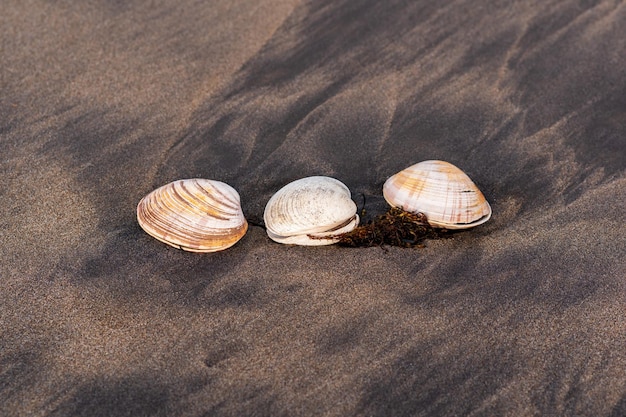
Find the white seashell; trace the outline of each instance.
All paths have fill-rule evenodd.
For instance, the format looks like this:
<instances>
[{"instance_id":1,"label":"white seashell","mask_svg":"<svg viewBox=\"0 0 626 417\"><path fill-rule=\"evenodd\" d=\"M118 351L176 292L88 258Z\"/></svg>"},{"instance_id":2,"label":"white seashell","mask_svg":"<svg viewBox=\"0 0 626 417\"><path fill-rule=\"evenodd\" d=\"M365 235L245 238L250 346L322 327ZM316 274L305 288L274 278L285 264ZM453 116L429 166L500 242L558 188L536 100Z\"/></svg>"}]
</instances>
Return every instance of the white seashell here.
<instances>
[{"instance_id":1,"label":"white seashell","mask_svg":"<svg viewBox=\"0 0 626 417\"><path fill-rule=\"evenodd\" d=\"M406 211L415 213L420 212L425 214L431 226L449 229L461 229L470 228L481 224L490 219L492 211L490 206L481 192L466 174L455 166L447 162L435 160L429 160L413 165L394 175L387 180L383 187L383 194L385 199L391 206L401 208Z\"/></svg>"},{"instance_id":2,"label":"white seashell","mask_svg":"<svg viewBox=\"0 0 626 417\"><path fill-rule=\"evenodd\" d=\"M184 250L198 252L213 252L231 247L245 235L248 225L241 208L239 195L235 189L222 182L204 179L187 179L172 182L151 192L140 201L137 208L137 218L140 225L148 234L167 244Z\"/></svg>"},{"instance_id":3,"label":"white seashell","mask_svg":"<svg viewBox=\"0 0 626 417\"><path fill-rule=\"evenodd\" d=\"M301 179L288 184L275 193L267 203L264 213L264 220L268 236L273 240L280 243L312 246L333 244L339 240L328 236L334 236L351 231L358 225L359 219L356 204L352 201L349 189L341 182L333 178L321 176L314 176Z\"/></svg>"}]
</instances>

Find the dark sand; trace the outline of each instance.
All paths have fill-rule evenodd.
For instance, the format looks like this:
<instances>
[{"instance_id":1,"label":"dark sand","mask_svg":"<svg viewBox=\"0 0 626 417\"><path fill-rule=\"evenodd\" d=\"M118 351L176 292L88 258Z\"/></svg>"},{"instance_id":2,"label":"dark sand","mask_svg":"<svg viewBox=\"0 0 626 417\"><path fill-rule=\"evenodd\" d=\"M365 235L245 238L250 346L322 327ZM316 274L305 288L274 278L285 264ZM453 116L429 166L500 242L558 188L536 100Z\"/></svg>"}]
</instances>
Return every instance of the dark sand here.
<instances>
[{"instance_id":1,"label":"dark sand","mask_svg":"<svg viewBox=\"0 0 626 417\"><path fill-rule=\"evenodd\" d=\"M626 1L441 1L351 0L299 2L295 0L135 1L3 0L0 15L0 215L0 415L5 416L309 416L396 415L625 416L626 409ZM372 216L386 210L380 189L387 176L425 159L445 159L466 171L490 200L495 214L487 224L448 239L427 242L424 249L379 248L291 247L272 243L257 225L233 248L216 254L190 254L162 244L142 231L134 218L137 201L153 189L178 178L201 177L225 181L240 191L246 216L259 224L267 199L287 182L309 175L329 175L344 181Z\"/></svg>"}]
</instances>

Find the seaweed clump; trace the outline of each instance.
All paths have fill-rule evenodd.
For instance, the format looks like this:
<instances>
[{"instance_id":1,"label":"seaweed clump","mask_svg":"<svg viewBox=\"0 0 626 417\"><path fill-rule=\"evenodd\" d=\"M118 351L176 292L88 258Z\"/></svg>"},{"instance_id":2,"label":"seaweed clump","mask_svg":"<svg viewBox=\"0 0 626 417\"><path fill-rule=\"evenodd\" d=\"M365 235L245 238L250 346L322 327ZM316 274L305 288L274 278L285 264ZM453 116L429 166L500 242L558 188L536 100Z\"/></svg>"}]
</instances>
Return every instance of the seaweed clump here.
<instances>
[{"instance_id":1,"label":"seaweed clump","mask_svg":"<svg viewBox=\"0 0 626 417\"><path fill-rule=\"evenodd\" d=\"M428 223L426 215L422 213L411 213L395 207L390 209L385 213L376 217L375 219L357 227L351 231L337 236L339 245L351 247L393 246L406 247L423 247L423 241L426 239L434 239L444 237L448 234L445 229L435 229Z\"/></svg>"}]
</instances>

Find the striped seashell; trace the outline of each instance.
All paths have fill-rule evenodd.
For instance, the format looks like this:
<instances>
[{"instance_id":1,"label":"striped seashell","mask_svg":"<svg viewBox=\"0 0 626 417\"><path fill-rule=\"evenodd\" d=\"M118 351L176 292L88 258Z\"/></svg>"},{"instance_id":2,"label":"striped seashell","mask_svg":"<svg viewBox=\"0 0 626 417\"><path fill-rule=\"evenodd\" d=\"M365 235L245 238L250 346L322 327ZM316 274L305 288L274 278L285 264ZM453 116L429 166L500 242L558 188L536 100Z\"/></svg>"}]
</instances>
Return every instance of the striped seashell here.
<instances>
[{"instance_id":1,"label":"striped seashell","mask_svg":"<svg viewBox=\"0 0 626 417\"><path fill-rule=\"evenodd\" d=\"M349 189L341 182L333 178L321 176L314 176L301 179L288 184L273 195L265 207L264 218L268 236L273 240L280 243L310 246L327 245L335 243L339 240L332 237L352 230L358 225L359 219L356 204L352 201Z\"/></svg>"},{"instance_id":2,"label":"striped seashell","mask_svg":"<svg viewBox=\"0 0 626 417\"><path fill-rule=\"evenodd\" d=\"M482 224L489 220L492 212L489 204L482 193L466 174L455 166L445 161L429 160L411 166L390 177L383 186L383 195L385 199L391 206L401 208L406 211L416 213L420 212L425 214L431 226L449 229L466 229Z\"/></svg>"},{"instance_id":3,"label":"striped seashell","mask_svg":"<svg viewBox=\"0 0 626 417\"><path fill-rule=\"evenodd\" d=\"M171 246L193 252L214 252L231 247L245 235L248 225L241 208L239 195L235 189L222 182L204 179L186 179L172 182L153 191L144 197L137 206L137 218L140 225L149 235Z\"/></svg>"}]
</instances>

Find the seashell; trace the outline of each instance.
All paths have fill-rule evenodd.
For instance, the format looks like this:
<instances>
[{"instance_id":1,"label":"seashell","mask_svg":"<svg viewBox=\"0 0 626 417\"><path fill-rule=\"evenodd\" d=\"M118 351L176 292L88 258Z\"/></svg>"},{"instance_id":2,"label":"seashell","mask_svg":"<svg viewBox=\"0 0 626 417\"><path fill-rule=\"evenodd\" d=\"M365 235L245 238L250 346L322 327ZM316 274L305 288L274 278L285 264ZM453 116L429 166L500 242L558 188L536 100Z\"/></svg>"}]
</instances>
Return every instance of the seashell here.
<instances>
[{"instance_id":1,"label":"seashell","mask_svg":"<svg viewBox=\"0 0 626 417\"><path fill-rule=\"evenodd\" d=\"M406 211L415 213L420 212L425 214L431 226L449 229L461 229L470 228L481 224L490 219L492 211L490 206L481 192L466 174L455 166L445 161L429 160L411 166L390 177L383 186L383 195L385 199L391 206L401 208Z\"/></svg>"},{"instance_id":2,"label":"seashell","mask_svg":"<svg viewBox=\"0 0 626 417\"><path fill-rule=\"evenodd\" d=\"M338 240L331 237L351 231L358 225L359 219L356 204L352 201L349 189L341 182L333 178L321 176L314 176L297 180L288 184L275 193L270 199L265 207L264 218L268 236L273 240L279 243L312 246L333 244Z\"/></svg>"},{"instance_id":3,"label":"seashell","mask_svg":"<svg viewBox=\"0 0 626 417\"><path fill-rule=\"evenodd\" d=\"M137 218L140 225L151 236L171 246L192 252L213 252L231 247L245 235L248 225L241 208L239 195L235 189L222 182L204 179L187 179L172 182L151 192L140 201L137 208Z\"/></svg>"}]
</instances>

